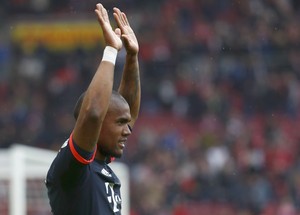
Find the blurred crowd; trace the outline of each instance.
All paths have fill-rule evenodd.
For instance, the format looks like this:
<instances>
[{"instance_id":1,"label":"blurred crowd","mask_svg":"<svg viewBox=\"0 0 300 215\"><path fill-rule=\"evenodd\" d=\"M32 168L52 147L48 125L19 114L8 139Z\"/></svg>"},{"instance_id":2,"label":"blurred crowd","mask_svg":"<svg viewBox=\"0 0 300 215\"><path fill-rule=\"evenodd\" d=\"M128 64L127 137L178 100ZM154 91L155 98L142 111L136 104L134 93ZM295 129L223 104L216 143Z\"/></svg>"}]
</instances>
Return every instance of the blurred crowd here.
<instances>
[{"instance_id":1,"label":"blurred crowd","mask_svg":"<svg viewBox=\"0 0 300 215\"><path fill-rule=\"evenodd\" d=\"M126 11L140 43L140 64L142 76L142 101L141 114L127 147L126 153L122 160L130 166L131 176L131 215L200 215L204 214L225 215L300 215L300 135L299 129L300 111L300 3L296 0L253 0L249 1L235 0L154 0L150 1L132 0L103 0L103 4L108 7L117 6ZM14 27L11 21L21 17L39 18L45 16L63 16L92 13L96 1L65 0L61 1L44 1L13 0L0 2L0 30L5 31L0 37L0 147L7 147L16 142L39 147L57 150L68 136L73 127L72 109L77 98L88 85L101 58L103 46L87 50L79 48L71 52L52 52L41 46L30 52L26 52L16 44L10 42L9 31ZM121 52L116 68L116 82L120 76L124 56Z\"/></svg>"}]
</instances>

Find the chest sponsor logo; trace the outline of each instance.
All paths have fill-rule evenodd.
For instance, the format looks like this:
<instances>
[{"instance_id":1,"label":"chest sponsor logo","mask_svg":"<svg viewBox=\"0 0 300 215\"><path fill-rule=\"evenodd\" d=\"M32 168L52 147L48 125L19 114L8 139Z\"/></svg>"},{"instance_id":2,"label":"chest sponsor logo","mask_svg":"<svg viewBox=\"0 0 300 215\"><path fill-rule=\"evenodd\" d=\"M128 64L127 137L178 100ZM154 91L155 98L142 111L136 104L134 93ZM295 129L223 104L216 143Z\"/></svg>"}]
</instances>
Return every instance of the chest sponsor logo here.
<instances>
[{"instance_id":1,"label":"chest sponsor logo","mask_svg":"<svg viewBox=\"0 0 300 215\"><path fill-rule=\"evenodd\" d=\"M108 201L111 205L113 210L113 212L119 212L121 208L121 202L122 202L121 198L119 194L115 193L114 189L114 185L115 184L106 182L105 184L107 196Z\"/></svg>"}]
</instances>

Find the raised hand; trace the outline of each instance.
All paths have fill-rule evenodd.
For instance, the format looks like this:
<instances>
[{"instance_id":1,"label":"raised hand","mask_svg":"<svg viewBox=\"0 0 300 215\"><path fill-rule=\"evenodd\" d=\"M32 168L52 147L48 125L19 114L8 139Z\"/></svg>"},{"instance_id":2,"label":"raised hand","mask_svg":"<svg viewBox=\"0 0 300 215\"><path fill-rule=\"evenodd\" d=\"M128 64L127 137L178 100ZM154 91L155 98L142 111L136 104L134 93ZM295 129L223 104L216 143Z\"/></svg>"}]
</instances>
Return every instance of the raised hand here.
<instances>
[{"instance_id":1,"label":"raised hand","mask_svg":"<svg viewBox=\"0 0 300 215\"><path fill-rule=\"evenodd\" d=\"M121 30L118 28L114 29L116 30L114 32L113 30L110 23L107 11L103 6L102 4L98 3L96 6L95 13L97 14L99 23L102 29L103 34L106 45L111 46L119 50L122 48L122 41L120 37L121 37Z\"/></svg>"},{"instance_id":2,"label":"raised hand","mask_svg":"<svg viewBox=\"0 0 300 215\"><path fill-rule=\"evenodd\" d=\"M127 54L135 55L138 53L139 49L139 45L136 37L134 32L131 27L129 23L125 13L120 11L118 8L113 8L114 13L113 14L119 28L120 28L121 32L121 38L123 39L123 43L125 48L127 52Z\"/></svg>"}]
</instances>

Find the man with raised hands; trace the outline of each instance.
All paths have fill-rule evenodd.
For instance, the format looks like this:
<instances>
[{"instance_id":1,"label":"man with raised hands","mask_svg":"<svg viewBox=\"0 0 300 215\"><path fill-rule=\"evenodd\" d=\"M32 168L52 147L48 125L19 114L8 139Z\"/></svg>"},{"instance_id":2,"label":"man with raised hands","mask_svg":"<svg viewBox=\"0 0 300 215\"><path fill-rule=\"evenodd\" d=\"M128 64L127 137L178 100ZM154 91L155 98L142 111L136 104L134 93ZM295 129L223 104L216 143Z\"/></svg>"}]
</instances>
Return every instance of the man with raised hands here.
<instances>
[{"instance_id":1,"label":"man with raised hands","mask_svg":"<svg viewBox=\"0 0 300 215\"><path fill-rule=\"evenodd\" d=\"M113 15L118 26L114 31L112 28L109 19L107 11L102 4L97 4L95 10L103 35L106 46L104 50L102 60L87 89L80 97L77 102L74 110L74 114L76 121L74 128L69 137L62 146L51 166L47 174L46 183L51 208L54 215L100 215L121 214L121 205L120 182L118 178L108 165L112 158L118 158L122 156L128 136L131 134L133 126L138 117L141 95L138 56L139 46L134 32L130 26L127 18L125 14L117 8L113 8ZM126 52L126 59L118 92L113 90L113 85L115 65L117 54L124 45Z\"/></svg>"}]
</instances>

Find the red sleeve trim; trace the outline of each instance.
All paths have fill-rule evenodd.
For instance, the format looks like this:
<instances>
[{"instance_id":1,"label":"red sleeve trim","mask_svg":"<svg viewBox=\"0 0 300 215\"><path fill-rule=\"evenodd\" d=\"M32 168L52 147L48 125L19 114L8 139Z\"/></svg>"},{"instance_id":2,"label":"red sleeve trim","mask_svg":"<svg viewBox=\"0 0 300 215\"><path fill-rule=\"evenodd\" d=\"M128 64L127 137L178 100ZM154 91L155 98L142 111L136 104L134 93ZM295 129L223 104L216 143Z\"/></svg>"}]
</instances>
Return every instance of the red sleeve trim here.
<instances>
[{"instance_id":1,"label":"red sleeve trim","mask_svg":"<svg viewBox=\"0 0 300 215\"><path fill-rule=\"evenodd\" d=\"M69 140L69 144L71 152L76 159L78 161L83 164L87 164L91 163L94 159L96 154L97 149L97 145L94 152L92 158L88 160L82 157L76 150L74 146L73 140L72 135L73 137L73 132L70 136Z\"/></svg>"}]
</instances>

